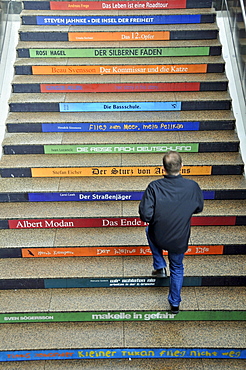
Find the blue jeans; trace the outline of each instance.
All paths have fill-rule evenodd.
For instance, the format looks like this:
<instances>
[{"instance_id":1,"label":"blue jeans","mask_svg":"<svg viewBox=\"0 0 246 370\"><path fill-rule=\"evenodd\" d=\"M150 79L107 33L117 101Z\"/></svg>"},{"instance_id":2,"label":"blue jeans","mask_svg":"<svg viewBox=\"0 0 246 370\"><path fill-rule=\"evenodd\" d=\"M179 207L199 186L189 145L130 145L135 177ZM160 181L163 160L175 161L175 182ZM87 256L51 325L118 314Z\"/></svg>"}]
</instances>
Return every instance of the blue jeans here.
<instances>
[{"instance_id":1,"label":"blue jeans","mask_svg":"<svg viewBox=\"0 0 246 370\"><path fill-rule=\"evenodd\" d=\"M170 273L170 280L168 300L172 306L178 306L181 301L181 292L183 281L184 269L183 262L184 254L179 254L168 252L168 256ZM153 258L153 265L154 269L166 268L167 264L163 256L163 250L158 248L157 246L153 244L149 237L148 232L148 227L146 227L146 234L149 245L152 252Z\"/></svg>"}]
</instances>

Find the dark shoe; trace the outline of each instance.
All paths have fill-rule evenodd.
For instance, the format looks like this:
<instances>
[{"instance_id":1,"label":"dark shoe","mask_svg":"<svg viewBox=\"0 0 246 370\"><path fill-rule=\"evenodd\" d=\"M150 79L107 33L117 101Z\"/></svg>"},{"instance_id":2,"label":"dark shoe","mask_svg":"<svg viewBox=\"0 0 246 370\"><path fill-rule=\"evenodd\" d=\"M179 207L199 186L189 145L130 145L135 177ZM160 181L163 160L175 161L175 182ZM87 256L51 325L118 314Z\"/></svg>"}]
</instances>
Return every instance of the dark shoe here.
<instances>
[{"instance_id":1,"label":"dark shoe","mask_svg":"<svg viewBox=\"0 0 246 370\"><path fill-rule=\"evenodd\" d=\"M171 312L174 314L178 314L179 312L179 306L172 306L171 304Z\"/></svg>"},{"instance_id":2,"label":"dark shoe","mask_svg":"<svg viewBox=\"0 0 246 370\"><path fill-rule=\"evenodd\" d=\"M162 269L157 269L152 271L152 276L161 277L167 277L167 273L166 268L160 268Z\"/></svg>"}]
</instances>

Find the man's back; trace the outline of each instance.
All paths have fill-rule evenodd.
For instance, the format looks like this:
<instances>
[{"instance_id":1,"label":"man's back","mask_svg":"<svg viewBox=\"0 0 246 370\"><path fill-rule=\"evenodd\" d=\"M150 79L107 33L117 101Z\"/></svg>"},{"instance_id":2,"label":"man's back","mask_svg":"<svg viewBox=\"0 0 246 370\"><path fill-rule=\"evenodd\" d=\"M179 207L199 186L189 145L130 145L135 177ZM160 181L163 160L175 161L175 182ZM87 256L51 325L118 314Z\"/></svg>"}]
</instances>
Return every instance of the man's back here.
<instances>
[{"instance_id":1,"label":"man's back","mask_svg":"<svg viewBox=\"0 0 246 370\"><path fill-rule=\"evenodd\" d=\"M166 175L163 179L157 180L150 183L144 194L139 207L140 218L144 221L149 222L149 235L152 241L160 248L176 253L184 253L187 249L188 241L190 233L190 219L193 213L198 213L202 211L203 207L203 196L200 188L195 181L183 178L180 174L176 176L170 175Z\"/></svg>"}]
</instances>

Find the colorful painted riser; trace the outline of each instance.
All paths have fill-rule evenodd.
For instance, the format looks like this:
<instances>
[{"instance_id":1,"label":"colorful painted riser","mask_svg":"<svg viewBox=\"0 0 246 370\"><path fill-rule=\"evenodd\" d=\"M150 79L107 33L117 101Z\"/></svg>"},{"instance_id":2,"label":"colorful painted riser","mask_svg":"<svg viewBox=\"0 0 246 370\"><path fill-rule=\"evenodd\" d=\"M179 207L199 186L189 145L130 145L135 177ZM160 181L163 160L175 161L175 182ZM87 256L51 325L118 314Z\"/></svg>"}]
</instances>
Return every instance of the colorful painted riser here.
<instances>
[{"instance_id":1,"label":"colorful painted riser","mask_svg":"<svg viewBox=\"0 0 246 370\"><path fill-rule=\"evenodd\" d=\"M65 168L61 167L55 168L51 167L35 168L26 167L18 168L4 168L0 169L0 173L3 178L9 177L13 178L14 177L112 177L151 176L163 176L163 170L161 166L151 166L139 167L133 166L135 167L69 167ZM226 165L194 166L186 166L182 167L181 174L184 175L195 176L200 175L204 176L217 175L241 175L243 172L243 164L230 165Z\"/></svg>"},{"instance_id":2,"label":"colorful painted riser","mask_svg":"<svg viewBox=\"0 0 246 370\"><path fill-rule=\"evenodd\" d=\"M152 1L97 1L61 1L63 2L55 1L23 1L24 9L31 10L72 10L76 11L81 10L83 11L88 10L113 10L111 9L120 10L137 10L135 11L144 10L167 9L204 8L211 8L212 4L212 0L205 0L201 1L193 0L160 0L157 2L152 0Z\"/></svg>"},{"instance_id":3,"label":"colorful painted riser","mask_svg":"<svg viewBox=\"0 0 246 370\"><path fill-rule=\"evenodd\" d=\"M37 123L39 122L31 123L7 123L7 129L9 133L18 132L106 132L134 132L138 131L143 132L154 132L161 131L159 132L172 131L187 131L234 130L235 126L235 122L233 120L223 121L196 121L184 122L185 121L176 122L110 122L112 123L104 122L85 123L87 122L70 123L66 122L62 123Z\"/></svg>"},{"instance_id":4,"label":"colorful painted riser","mask_svg":"<svg viewBox=\"0 0 246 370\"><path fill-rule=\"evenodd\" d=\"M31 66L29 65L15 65L15 75L50 75L133 75L140 74L138 75L153 74L169 74L212 73L220 73L224 72L225 67L224 63L211 63L205 64L168 64L164 65L160 64L150 65L146 64L136 65L94 65L90 66L84 65L36 65Z\"/></svg>"},{"instance_id":5,"label":"colorful painted riser","mask_svg":"<svg viewBox=\"0 0 246 370\"><path fill-rule=\"evenodd\" d=\"M100 246L96 247L88 246L90 247L83 246L85 247L53 247L7 248L0 248L0 258L61 258L84 257L103 257L142 256L151 256L151 252L149 246ZM188 251L186 253L187 256L214 255L241 255L246 254L246 244L229 244L227 245L189 245ZM167 255L167 251L163 251L163 255Z\"/></svg>"},{"instance_id":6,"label":"colorful painted riser","mask_svg":"<svg viewBox=\"0 0 246 370\"><path fill-rule=\"evenodd\" d=\"M75 288L98 288L131 287L158 287L169 286L169 278L155 278L152 276L131 276L123 277L115 276L117 277L103 278L97 277L89 278L91 277L83 278L34 278L0 279L0 290L19 289L52 289ZM183 286L192 287L199 286L197 287L206 286L244 286L246 283L246 277L242 276L223 276L184 276Z\"/></svg>"},{"instance_id":7,"label":"colorful painted riser","mask_svg":"<svg viewBox=\"0 0 246 370\"><path fill-rule=\"evenodd\" d=\"M80 201L84 202L103 201L140 201L143 195L143 191L125 191L87 192L67 192L61 191L59 192L31 192L29 193L25 192L21 193L16 192L8 193L9 192L0 193L0 203L19 202L63 202ZM203 196L205 200L219 200L246 199L246 189L235 189L233 190L203 190Z\"/></svg>"},{"instance_id":8,"label":"colorful painted riser","mask_svg":"<svg viewBox=\"0 0 246 370\"><path fill-rule=\"evenodd\" d=\"M227 100L211 100L183 101L139 102L113 102L87 103L83 102L73 103L49 103L45 102L41 103L40 102L22 103L10 103L9 106L11 112L59 112L63 113L84 112L138 112L151 111L160 112L171 111L175 112L180 111L214 110L231 110L231 100Z\"/></svg>"},{"instance_id":9,"label":"colorful painted riser","mask_svg":"<svg viewBox=\"0 0 246 370\"><path fill-rule=\"evenodd\" d=\"M1 362L47 360L76 360L74 359L83 360L88 359L92 360L99 359L130 359L138 358L142 359L149 358L174 359L177 358L204 359L246 359L246 350L238 348L237 349L233 348L101 348L99 349L95 348L87 349L83 348L81 349L70 349L58 350L50 349L46 350L14 351L4 351L0 352L0 360Z\"/></svg>"},{"instance_id":10,"label":"colorful painted riser","mask_svg":"<svg viewBox=\"0 0 246 370\"><path fill-rule=\"evenodd\" d=\"M121 312L117 311L100 311L96 312L44 312L40 313L38 312L32 313L28 312L18 313L0 313L0 324L16 324L26 322L30 323L31 322L100 322L143 321L245 321L246 319L245 311L182 311L177 315L167 311L125 311Z\"/></svg>"},{"instance_id":11,"label":"colorful painted riser","mask_svg":"<svg viewBox=\"0 0 246 370\"><path fill-rule=\"evenodd\" d=\"M215 56L221 54L221 46L213 46L209 47L201 46L189 47L157 47L153 48L149 47L135 48L136 47L128 48L101 48L62 48L56 49L58 48L24 49L25 48L18 49L18 57L21 58L118 58L116 57L125 58L134 58L157 57L169 57L192 56Z\"/></svg>"},{"instance_id":12,"label":"colorful painted riser","mask_svg":"<svg viewBox=\"0 0 246 370\"><path fill-rule=\"evenodd\" d=\"M0 221L0 229L17 229L21 230L26 229L53 229L51 228L59 229L64 228L68 229L73 228L97 228L120 227L144 227L148 225L148 223L142 221L137 217L107 217L103 218L57 218L37 219L33 218L25 219L8 219L10 220L2 219ZM239 226L246 225L246 216L193 216L191 219L191 226Z\"/></svg>"},{"instance_id":13,"label":"colorful painted riser","mask_svg":"<svg viewBox=\"0 0 246 370\"><path fill-rule=\"evenodd\" d=\"M214 23L215 19L215 15L213 14L202 15L198 14L194 14L158 15L149 14L147 15L137 15L110 16L103 16L99 15L95 16L86 16L84 15L80 16L76 15L64 16L44 16L40 15L36 16L30 15L22 15L22 25L34 25L51 26L49 25L65 26L69 25L70 26L106 26L125 25L129 26L136 25L158 25L181 24L193 24L210 23Z\"/></svg>"},{"instance_id":14,"label":"colorful painted riser","mask_svg":"<svg viewBox=\"0 0 246 370\"><path fill-rule=\"evenodd\" d=\"M85 84L65 84L60 83L44 84L34 84L30 83L14 84L12 86L14 93L93 93L114 92L118 93L141 92L171 92L178 91L176 92L193 91L226 91L228 87L228 81L212 81L210 82L183 82L161 83L154 82L150 83L121 83L113 84L115 83Z\"/></svg>"},{"instance_id":15,"label":"colorful painted riser","mask_svg":"<svg viewBox=\"0 0 246 370\"><path fill-rule=\"evenodd\" d=\"M81 145L12 145L3 145L4 154L8 155L29 154L101 154L105 153L108 154L117 154L122 153L126 154L139 153L137 154L146 153L165 153L171 150L182 153L223 152L233 152L238 151L239 146L239 142L216 142L212 143L178 143L134 144L118 144L98 145L94 144L88 145L83 144Z\"/></svg>"},{"instance_id":16,"label":"colorful painted riser","mask_svg":"<svg viewBox=\"0 0 246 370\"><path fill-rule=\"evenodd\" d=\"M218 35L218 29L203 30L199 29L195 30L184 30L171 30L169 34L169 41L184 40L209 40L207 39L213 40L217 39ZM29 31L20 31L19 36L21 41L35 41L40 42L38 41L51 42L64 42L69 41L69 32L63 32L58 29L57 28L57 32L51 32L53 33L43 31L39 32ZM210 27L213 28L215 27Z\"/></svg>"}]
</instances>

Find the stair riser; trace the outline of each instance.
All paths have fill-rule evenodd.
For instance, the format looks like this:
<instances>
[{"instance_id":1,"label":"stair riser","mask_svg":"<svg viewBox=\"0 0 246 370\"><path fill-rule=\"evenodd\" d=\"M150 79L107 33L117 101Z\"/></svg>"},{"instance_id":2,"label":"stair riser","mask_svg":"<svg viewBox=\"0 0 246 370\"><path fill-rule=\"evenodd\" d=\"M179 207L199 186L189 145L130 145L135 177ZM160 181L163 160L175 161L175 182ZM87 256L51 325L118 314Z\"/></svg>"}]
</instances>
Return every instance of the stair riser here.
<instances>
[{"instance_id":1,"label":"stair riser","mask_svg":"<svg viewBox=\"0 0 246 370\"><path fill-rule=\"evenodd\" d=\"M170 31L169 41L176 40L208 40L208 39L212 40L218 38L218 30L206 30L208 31L200 30L194 30L196 31L189 30L185 31L179 30L181 31ZM51 33L43 31L44 32L28 32L20 31L20 41L34 41L38 42L41 41L48 42L52 42L56 41L63 42L69 41L69 36L68 32Z\"/></svg>"},{"instance_id":2,"label":"stair riser","mask_svg":"<svg viewBox=\"0 0 246 370\"><path fill-rule=\"evenodd\" d=\"M42 323L47 322L111 322L134 321L196 321L244 321L246 320L244 311L217 311L213 312L209 311L183 311L178 314L173 314L169 311L126 311L122 312L116 311L102 311L96 312L43 312L42 313L38 312L33 313L27 312L13 314L9 313L0 314L0 324L17 324L27 322L38 322Z\"/></svg>"},{"instance_id":3,"label":"stair riser","mask_svg":"<svg viewBox=\"0 0 246 370\"><path fill-rule=\"evenodd\" d=\"M88 154L101 154L105 153L116 154L122 153L126 154L139 153L137 154L146 153L165 153L171 150L183 153L222 152L236 152L239 148L239 142L233 142L223 143L217 142L219 143L181 143L173 144L169 143L153 144L120 144L110 145L110 144L101 146L99 145L5 145L3 148L6 155L38 154L81 154L79 155Z\"/></svg>"},{"instance_id":4,"label":"stair riser","mask_svg":"<svg viewBox=\"0 0 246 370\"><path fill-rule=\"evenodd\" d=\"M21 58L82 58L115 58L119 57L127 58L131 57L135 58L156 57L195 56L216 56L221 55L221 46L213 46L209 47L201 46L181 47L178 46L174 47L161 47L149 48L151 47L137 48L134 47L130 48L60 48L52 48L46 49L42 48L38 49L24 49L26 48L17 49L18 57Z\"/></svg>"},{"instance_id":5,"label":"stair riser","mask_svg":"<svg viewBox=\"0 0 246 370\"><path fill-rule=\"evenodd\" d=\"M106 132L132 132L136 131L141 132L154 132L158 131L162 132L173 131L193 131L234 130L235 126L234 121L225 121L211 122L207 121L208 122L145 122L127 122L123 123L119 122L105 123L65 123L61 122L60 124L52 123L43 124L37 123L20 123L16 124L12 123L7 123L7 129L9 133L34 132Z\"/></svg>"},{"instance_id":6,"label":"stair riser","mask_svg":"<svg viewBox=\"0 0 246 370\"><path fill-rule=\"evenodd\" d=\"M173 111L216 110L231 110L231 101L225 100L219 101L202 101L158 102L131 102L123 103L125 102L85 103L45 103L47 102L39 103L9 103L10 112L59 112L63 113L72 112L121 112L127 111L129 112L142 111L140 112L149 111Z\"/></svg>"},{"instance_id":7,"label":"stair riser","mask_svg":"<svg viewBox=\"0 0 246 370\"><path fill-rule=\"evenodd\" d=\"M169 278L154 278L149 276L147 277L125 277L123 278L119 277L101 278L69 278L71 279L63 278L55 279L50 278L44 279L40 278L36 279L4 279L0 280L0 290L19 289L51 289L74 288L97 288L102 287L106 288L121 287L140 287L152 287L169 286ZM208 286L243 286L246 282L246 278L241 276L219 276L193 277L185 276L183 286L195 287Z\"/></svg>"},{"instance_id":8,"label":"stair riser","mask_svg":"<svg viewBox=\"0 0 246 370\"><path fill-rule=\"evenodd\" d=\"M144 192L124 192L117 192L56 192L24 193L0 193L0 203L19 202L46 202L77 201L98 201L140 201ZM246 189L234 190L203 190L203 196L205 200L233 200L246 199Z\"/></svg>"},{"instance_id":9,"label":"stair riser","mask_svg":"<svg viewBox=\"0 0 246 370\"><path fill-rule=\"evenodd\" d=\"M219 81L217 82L195 82L173 83L139 83L135 84L131 83L113 84L114 83L106 84L37 84L13 84L12 87L14 93L59 93L63 92L68 93L97 93L112 92L116 93L133 92L171 92L178 91L176 92L195 91L227 91L228 85L228 81Z\"/></svg>"},{"instance_id":10,"label":"stair riser","mask_svg":"<svg viewBox=\"0 0 246 370\"><path fill-rule=\"evenodd\" d=\"M89 167L49 168L6 168L0 169L1 177L5 178L24 177L44 178L63 177L108 177L125 176L123 177L140 176L162 176L162 168L158 166L154 167ZM186 166L182 170L182 175L195 176L226 175L240 175L243 173L244 165L213 165L211 166Z\"/></svg>"},{"instance_id":11,"label":"stair riser","mask_svg":"<svg viewBox=\"0 0 246 370\"><path fill-rule=\"evenodd\" d=\"M51 258L94 257L103 257L112 256L117 257L128 256L152 256L149 246L105 246L101 245L100 247L54 247L44 248L40 247L30 248L0 248L0 258ZM241 245L208 245L206 246L202 245L198 246L189 245L189 249L186 253L187 256L214 255L242 255L246 254L246 243ZM167 255L166 250L163 255Z\"/></svg>"},{"instance_id":12,"label":"stair riser","mask_svg":"<svg viewBox=\"0 0 246 370\"><path fill-rule=\"evenodd\" d=\"M211 14L201 15L197 14L183 15L143 15L139 16L138 14L129 16L128 15L118 16L100 16L102 15L94 16L77 16L72 15L68 16L30 16L22 15L22 25L38 25L47 26L51 25L66 26L105 26L107 27L119 25L124 25L128 26L137 25L154 25L185 24L190 24L215 23L215 14Z\"/></svg>"},{"instance_id":13,"label":"stair riser","mask_svg":"<svg viewBox=\"0 0 246 370\"><path fill-rule=\"evenodd\" d=\"M6 220L4 219L0 220L0 229L17 229L21 230L26 229L59 229L64 228L68 229L75 228L107 228L142 227L146 227L148 224L142 221L137 217L113 218L110 217L106 218L69 218L47 219L16 219ZM206 216L194 217L191 218L191 226L241 226L246 225L246 216Z\"/></svg>"},{"instance_id":14,"label":"stair riser","mask_svg":"<svg viewBox=\"0 0 246 370\"><path fill-rule=\"evenodd\" d=\"M105 65L83 66L85 65L75 66L56 65L50 66L37 66L21 65L15 66L15 74L18 75L84 75L131 75L136 74L140 75L151 74L164 74L209 73L223 73L225 69L224 63L209 63L207 64L184 64L162 65L113 65Z\"/></svg>"},{"instance_id":15,"label":"stair riser","mask_svg":"<svg viewBox=\"0 0 246 370\"><path fill-rule=\"evenodd\" d=\"M133 9L140 10L145 10L160 9L164 9L201 8L211 8L212 4L212 0L179 0L167 2L162 0L157 2L155 1L148 1L149 5L146 4L146 1L139 1L136 3L141 4L136 6L134 1L118 1L114 4L119 4L116 9L119 10L125 10L127 9L132 10L132 3L133 5ZM100 1L98 2L91 1L87 2L80 1L73 2L73 1L68 4L68 2L42 1L23 1L24 9L29 10L84 10L106 10L113 9L108 7L113 3ZM102 2L104 5L103 7Z\"/></svg>"}]
</instances>

